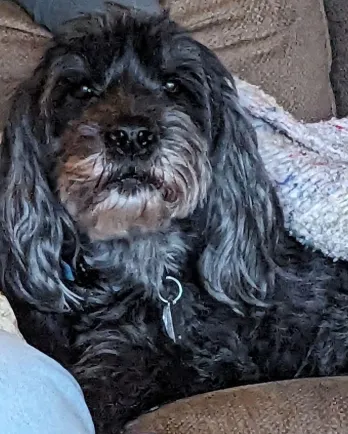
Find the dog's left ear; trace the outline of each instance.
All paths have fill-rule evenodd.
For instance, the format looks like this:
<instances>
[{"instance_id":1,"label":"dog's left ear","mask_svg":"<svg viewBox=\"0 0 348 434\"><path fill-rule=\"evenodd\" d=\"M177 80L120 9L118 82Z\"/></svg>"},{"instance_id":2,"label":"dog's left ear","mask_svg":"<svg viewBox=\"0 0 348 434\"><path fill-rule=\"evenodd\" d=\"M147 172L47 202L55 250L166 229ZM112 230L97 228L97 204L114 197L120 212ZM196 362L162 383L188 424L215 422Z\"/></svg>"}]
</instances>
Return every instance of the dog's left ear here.
<instances>
[{"instance_id":1,"label":"dog's left ear","mask_svg":"<svg viewBox=\"0 0 348 434\"><path fill-rule=\"evenodd\" d=\"M205 248L200 260L200 272L211 295L220 301L229 304L237 313L242 313L246 305L264 305L274 282L275 269L274 254L278 236L277 230L282 224L282 215L275 192L272 186L258 152L256 135L239 102L233 79L220 62L210 51L202 46L202 58L206 72L211 99L212 126L212 152L211 159L213 171L213 182L207 196L204 213L205 217Z\"/></svg>"}]
</instances>

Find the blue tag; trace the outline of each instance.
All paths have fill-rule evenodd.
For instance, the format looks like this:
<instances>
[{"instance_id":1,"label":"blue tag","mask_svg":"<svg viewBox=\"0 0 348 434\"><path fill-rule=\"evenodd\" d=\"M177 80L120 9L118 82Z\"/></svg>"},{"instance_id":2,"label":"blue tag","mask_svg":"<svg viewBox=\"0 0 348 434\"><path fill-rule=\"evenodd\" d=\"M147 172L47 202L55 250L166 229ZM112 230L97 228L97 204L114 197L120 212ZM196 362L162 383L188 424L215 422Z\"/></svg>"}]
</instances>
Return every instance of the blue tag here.
<instances>
[{"instance_id":1,"label":"blue tag","mask_svg":"<svg viewBox=\"0 0 348 434\"><path fill-rule=\"evenodd\" d=\"M64 261L62 261L62 266L63 274L65 279L71 281L75 281L75 279L73 271L70 265L68 264Z\"/></svg>"}]
</instances>

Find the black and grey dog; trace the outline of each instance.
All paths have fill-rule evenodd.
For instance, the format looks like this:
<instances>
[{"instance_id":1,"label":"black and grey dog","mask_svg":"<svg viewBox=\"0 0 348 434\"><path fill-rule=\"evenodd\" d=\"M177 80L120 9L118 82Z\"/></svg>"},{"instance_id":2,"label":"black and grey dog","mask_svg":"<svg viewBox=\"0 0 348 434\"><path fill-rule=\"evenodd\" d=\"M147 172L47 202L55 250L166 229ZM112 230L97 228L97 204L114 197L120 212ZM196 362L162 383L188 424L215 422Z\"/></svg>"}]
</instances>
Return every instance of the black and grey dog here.
<instances>
[{"instance_id":1,"label":"black and grey dog","mask_svg":"<svg viewBox=\"0 0 348 434\"><path fill-rule=\"evenodd\" d=\"M65 365L79 379L99 433L118 433L127 421L158 404L201 392L246 383L303 376L335 375L348 372L348 268L346 263L333 263L319 254L305 250L285 233L276 194L261 162L254 133L238 101L232 78L212 52L192 39L165 15L156 18L112 12L75 21L56 39L32 78L18 91L4 135L0 158L1 182L0 200L2 285L17 314L21 330L28 341Z\"/></svg>"}]
</instances>

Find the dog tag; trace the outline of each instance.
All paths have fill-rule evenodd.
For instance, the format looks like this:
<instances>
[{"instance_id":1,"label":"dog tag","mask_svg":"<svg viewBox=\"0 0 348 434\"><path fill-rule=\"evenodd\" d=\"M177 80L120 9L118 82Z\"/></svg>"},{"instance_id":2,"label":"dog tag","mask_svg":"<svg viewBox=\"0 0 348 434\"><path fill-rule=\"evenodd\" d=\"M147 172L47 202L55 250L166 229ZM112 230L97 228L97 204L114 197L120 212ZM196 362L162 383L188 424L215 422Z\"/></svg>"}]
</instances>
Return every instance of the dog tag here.
<instances>
[{"instance_id":1,"label":"dog tag","mask_svg":"<svg viewBox=\"0 0 348 434\"><path fill-rule=\"evenodd\" d=\"M171 303L167 302L166 306L164 307L163 312L162 319L167 333L170 338L175 342L176 342L176 338L175 333L173 321L171 307Z\"/></svg>"},{"instance_id":2,"label":"dog tag","mask_svg":"<svg viewBox=\"0 0 348 434\"><path fill-rule=\"evenodd\" d=\"M176 342L175 328L174 327L172 313L172 309L182 296L183 290L181 283L176 279L170 276L167 276L166 279L172 281L177 285L178 289L176 296L171 301L165 298L159 293L159 298L165 305L163 309L162 320L167 333L170 338L175 342ZM180 340L180 335L179 338Z\"/></svg>"}]
</instances>

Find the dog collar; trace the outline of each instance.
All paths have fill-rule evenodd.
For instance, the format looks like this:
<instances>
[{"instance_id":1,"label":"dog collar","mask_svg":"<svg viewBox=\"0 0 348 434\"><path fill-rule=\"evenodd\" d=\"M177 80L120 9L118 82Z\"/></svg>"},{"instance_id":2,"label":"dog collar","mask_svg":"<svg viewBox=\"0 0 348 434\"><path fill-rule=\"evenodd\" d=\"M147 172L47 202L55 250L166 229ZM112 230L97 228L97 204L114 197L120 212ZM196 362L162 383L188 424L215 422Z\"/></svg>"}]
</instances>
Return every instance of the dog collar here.
<instances>
[{"instance_id":1,"label":"dog collar","mask_svg":"<svg viewBox=\"0 0 348 434\"><path fill-rule=\"evenodd\" d=\"M71 266L69 264L62 260L61 263L62 271L64 279L72 282L76 280L75 279L74 273Z\"/></svg>"},{"instance_id":2,"label":"dog collar","mask_svg":"<svg viewBox=\"0 0 348 434\"><path fill-rule=\"evenodd\" d=\"M95 270L88 267L88 266L82 258L76 262L76 267L74 268L67 262L61 259L61 267L63 279L69 282L73 282L82 287L91 287L95 281L98 277L98 272Z\"/></svg>"},{"instance_id":3,"label":"dog collar","mask_svg":"<svg viewBox=\"0 0 348 434\"><path fill-rule=\"evenodd\" d=\"M176 336L174 323L173 318L173 312L176 305L182 297L183 293L183 288L179 280L171 276L166 276L165 281L169 281L174 283L175 285L168 289L168 296L164 296L160 291L158 294L159 299L164 305L163 309L162 318L163 324L167 334L171 340L175 343L181 339L181 335ZM68 263L62 260L61 263L62 271L64 279L71 282L76 282L76 274ZM80 273L88 274L88 271L83 265L79 264ZM166 287L168 285L163 285Z\"/></svg>"},{"instance_id":4,"label":"dog collar","mask_svg":"<svg viewBox=\"0 0 348 434\"><path fill-rule=\"evenodd\" d=\"M173 320L173 312L174 308L177 303L181 298L183 294L183 288L179 280L171 276L166 276L165 280L172 282L176 285L173 289L173 287L169 288L169 293L167 297L163 297L160 290L158 294L160 301L164 304L162 316L162 320L166 331L169 337L176 343L177 339L181 339L180 335L176 336L174 323Z\"/></svg>"}]
</instances>

